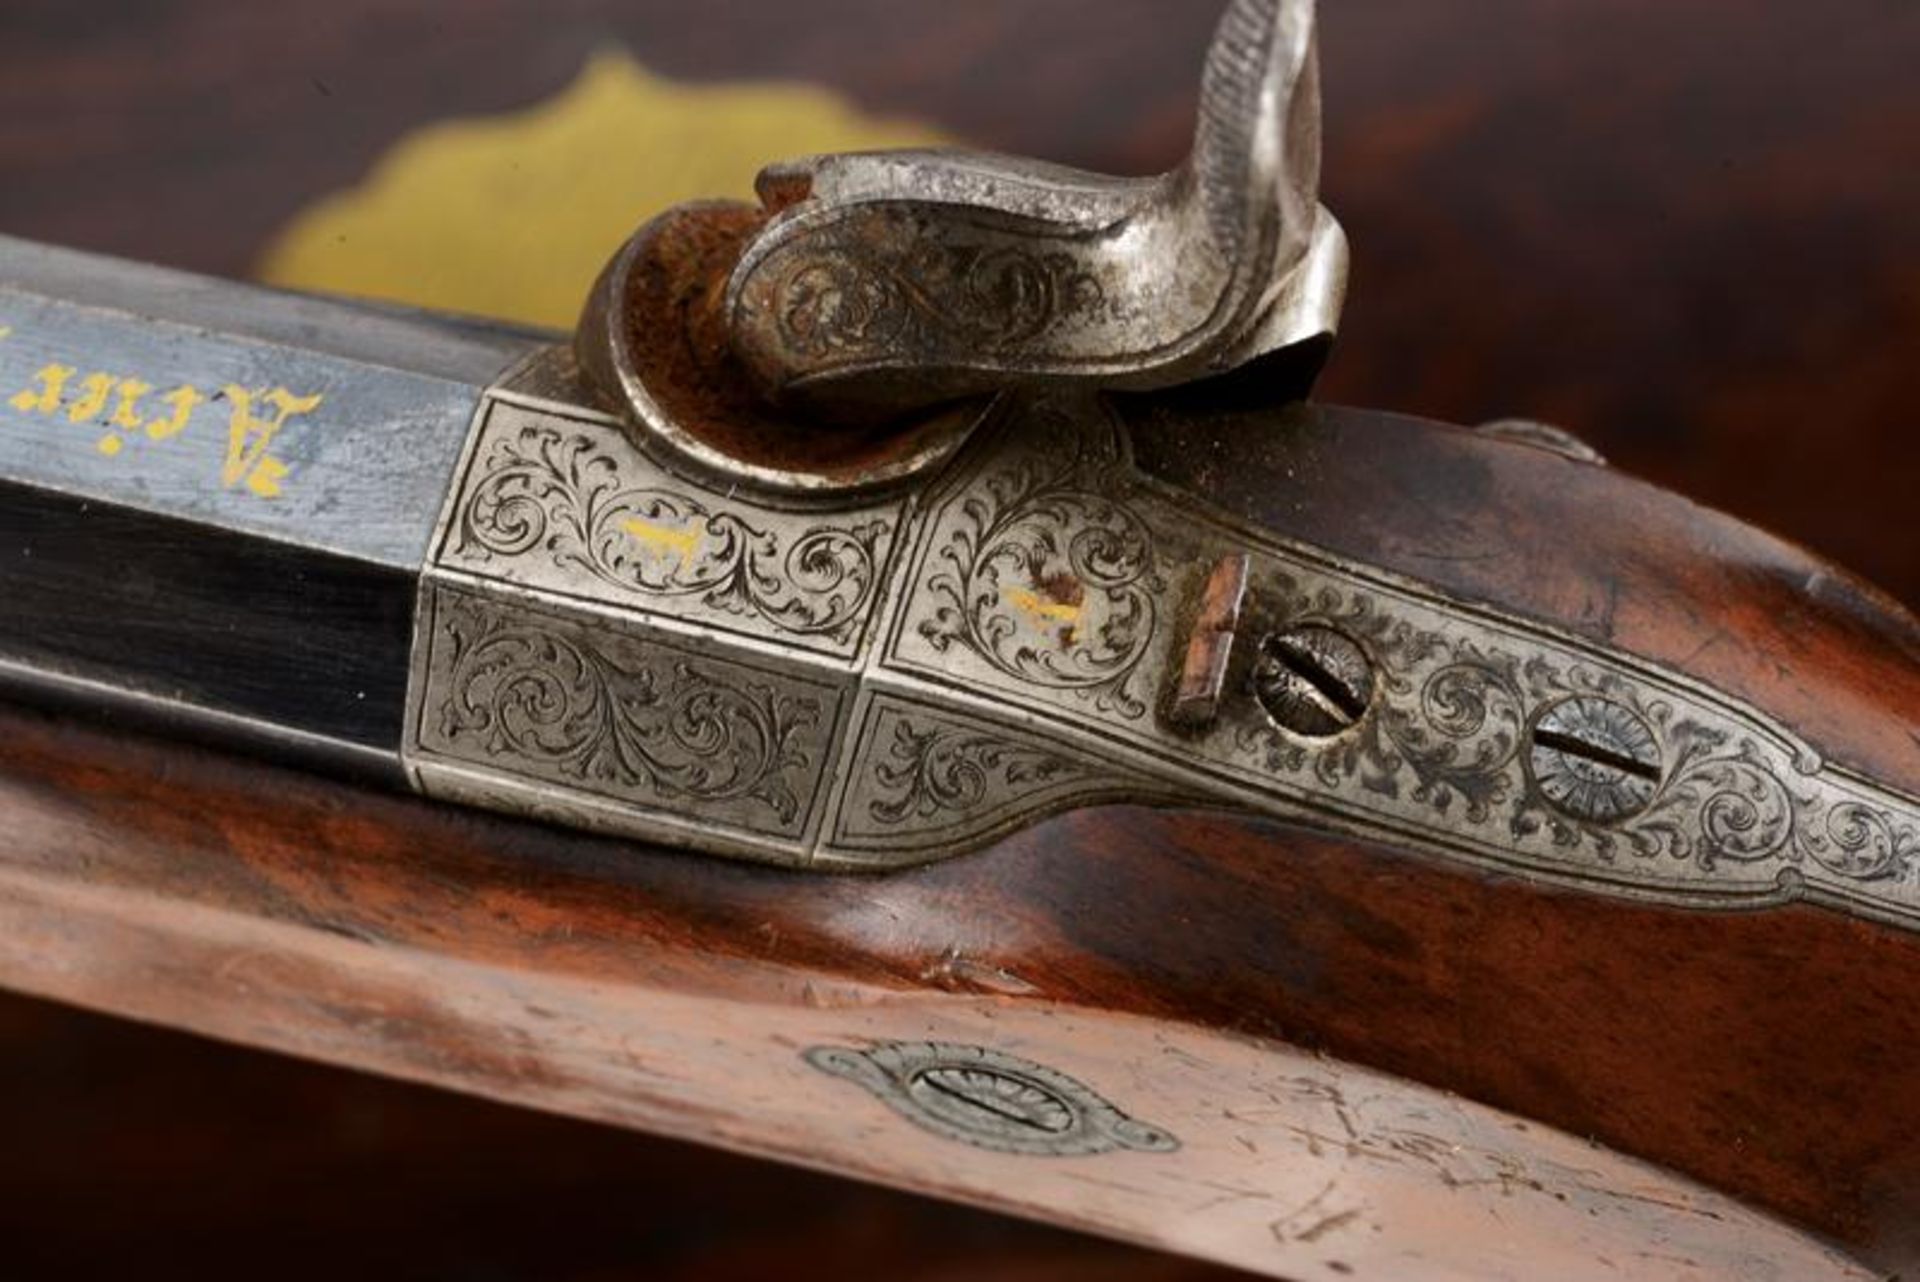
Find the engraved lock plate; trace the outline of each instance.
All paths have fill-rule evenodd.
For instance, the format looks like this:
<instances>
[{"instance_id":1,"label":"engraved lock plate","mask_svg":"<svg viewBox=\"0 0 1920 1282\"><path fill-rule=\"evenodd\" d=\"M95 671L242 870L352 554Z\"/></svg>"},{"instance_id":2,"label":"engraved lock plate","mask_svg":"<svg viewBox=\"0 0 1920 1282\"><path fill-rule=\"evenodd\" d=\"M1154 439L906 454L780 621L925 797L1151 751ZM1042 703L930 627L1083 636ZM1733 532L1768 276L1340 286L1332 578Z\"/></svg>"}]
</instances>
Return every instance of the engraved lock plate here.
<instances>
[{"instance_id":1,"label":"engraved lock plate","mask_svg":"<svg viewBox=\"0 0 1920 1282\"><path fill-rule=\"evenodd\" d=\"M1571 636L1459 602L1244 525L1134 470L1122 430L1096 393L1012 397L946 475L897 500L832 512L794 512L678 479L648 461L610 419L539 393L531 375L493 391L482 410L424 587L408 760L426 791L759 860L831 868L894 868L963 853L1052 812L1104 802L1227 803L1560 882L1680 904L1751 907L1805 896L1874 917L1920 924L1920 805L1823 761L1776 722L1695 682ZM1249 557L1247 604L1216 717L1199 729L1169 716L1188 639L1181 615L1223 557ZM1281 688L1322 699L1326 719L1290 724Z\"/></svg>"},{"instance_id":2,"label":"engraved lock plate","mask_svg":"<svg viewBox=\"0 0 1920 1282\"><path fill-rule=\"evenodd\" d=\"M406 756L415 784L430 795L725 854L778 863L867 868L919 863L974 847L1044 814L1097 800L1175 800L1181 790L1092 750L1074 734L959 705L932 682L888 680L880 665L879 626L919 511L914 495L829 511L792 511L680 478L647 458L616 420L549 391L558 355L491 390L481 408L423 580Z\"/></svg>"},{"instance_id":3,"label":"engraved lock plate","mask_svg":"<svg viewBox=\"0 0 1920 1282\"><path fill-rule=\"evenodd\" d=\"M1230 520L1132 470L1121 429L1094 401L1035 403L947 492L932 499L916 545L904 605L887 632L885 666L1075 724L1115 756L1186 790L1559 881L1693 905L1749 905L1808 897L1883 918L1920 921L1920 805L1831 765L1769 718L1695 682L1564 634L1449 600L1418 584L1340 561ZM1176 683L1183 642L1174 614L1223 554L1252 551L1246 641L1217 719L1203 732L1170 733L1157 700ZM1322 681L1347 720L1290 728L1258 681L1274 639L1326 636ZM1347 652L1365 656L1366 671L1348 674Z\"/></svg>"},{"instance_id":4,"label":"engraved lock plate","mask_svg":"<svg viewBox=\"0 0 1920 1282\"><path fill-rule=\"evenodd\" d=\"M593 410L565 356L553 352L486 395L423 579L405 756L425 791L764 861L829 868L894 868L963 853L1052 812L1106 801L1229 804L1546 879L1676 903L1745 906L1805 897L1920 926L1920 804L1838 769L1755 710L1641 661L1274 537L1136 472L1107 394L1164 390L1287 352L1310 374L1344 296L1345 241L1318 201L1319 141L1313 7L1307 0L1230 0L1209 57L1193 154L1178 173L1145 182L1092 178L1043 165L950 153L820 158L766 171L761 209L692 205L643 228L596 287L574 344L585 378L623 418ZM969 434L914 437L907 416L964 401ZM1570 453L1568 442L1529 427L1522 438Z\"/></svg>"}]
</instances>

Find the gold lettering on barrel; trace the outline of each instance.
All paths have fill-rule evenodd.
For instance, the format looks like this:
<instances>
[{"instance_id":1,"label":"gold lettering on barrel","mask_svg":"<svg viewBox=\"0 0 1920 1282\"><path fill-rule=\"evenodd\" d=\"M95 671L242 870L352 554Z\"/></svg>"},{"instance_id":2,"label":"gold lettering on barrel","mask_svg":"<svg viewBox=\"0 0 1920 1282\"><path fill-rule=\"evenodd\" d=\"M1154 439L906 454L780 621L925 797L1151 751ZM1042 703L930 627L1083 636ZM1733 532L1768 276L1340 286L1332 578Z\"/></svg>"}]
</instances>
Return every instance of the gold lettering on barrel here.
<instances>
[{"instance_id":1,"label":"gold lettering on barrel","mask_svg":"<svg viewBox=\"0 0 1920 1282\"><path fill-rule=\"evenodd\" d=\"M135 410L141 397L152 390L151 385L135 379L124 379L119 384L119 403L110 421L111 426L128 430L138 430L142 425L142 420Z\"/></svg>"},{"instance_id":2,"label":"gold lettering on barrel","mask_svg":"<svg viewBox=\"0 0 1920 1282\"><path fill-rule=\"evenodd\" d=\"M88 422L99 416L106 406L118 382L117 378L101 373L91 373L80 383L82 395L69 409L67 415L69 421L75 423Z\"/></svg>"},{"instance_id":3,"label":"gold lettering on barrel","mask_svg":"<svg viewBox=\"0 0 1920 1282\"><path fill-rule=\"evenodd\" d=\"M219 483L227 489L243 488L260 499L278 498L290 468L273 451L289 422L318 410L325 398L322 394L300 395L285 387L249 388L227 383L215 398L193 385L182 385L156 397L153 383L108 371L82 371L78 366L50 362L34 373L28 386L16 391L3 402L19 413L63 418L74 424L94 424L108 429L93 444L99 455L118 459L133 440L163 443L185 434L201 408L213 400L226 401L226 442Z\"/></svg>"},{"instance_id":4,"label":"gold lettering on barrel","mask_svg":"<svg viewBox=\"0 0 1920 1282\"><path fill-rule=\"evenodd\" d=\"M185 429L194 410L205 398L196 388L184 386L161 398L161 402L172 408L172 414L164 420L155 420L147 423L145 429L148 438L157 441L164 441L176 436Z\"/></svg>"},{"instance_id":5,"label":"gold lettering on barrel","mask_svg":"<svg viewBox=\"0 0 1920 1282\"><path fill-rule=\"evenodd\" d=\"M66 383L76 372L73 368L49 363L33 375L37 390L30 388L17 393L7 402L14 408L24 413L41 413L52 414L58 410Z\"/></svg>"},{"instance_id":6,"label":"gold lettering on barrel","mask_svg":"<svg viewBox=\"0 0 1920 1282\"><path fill-rule=\"evenodd\" d=\"M264 499L279 495L281 480L287 475L288 467L269 452L289 418L313 412L325 399L320 395L298 397L282 387L258 394L259 400L274 407L271 415L254 414L255 393L229 383L223 390L231 408L228 446L222 480L228 489L244 482L249 490Z\"/></svg>"}]
</instances>

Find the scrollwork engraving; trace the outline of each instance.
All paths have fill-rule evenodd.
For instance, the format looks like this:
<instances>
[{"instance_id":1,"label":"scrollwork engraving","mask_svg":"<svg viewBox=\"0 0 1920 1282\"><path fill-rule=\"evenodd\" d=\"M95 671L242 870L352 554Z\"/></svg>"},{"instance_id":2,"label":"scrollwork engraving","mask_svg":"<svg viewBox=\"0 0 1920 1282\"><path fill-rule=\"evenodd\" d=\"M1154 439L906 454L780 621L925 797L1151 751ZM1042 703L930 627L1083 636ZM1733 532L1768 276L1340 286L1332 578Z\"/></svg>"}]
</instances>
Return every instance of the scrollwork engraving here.
<instances>
[{"instance_id":1,"label":"scrollwork engraving","mask_svg":"<svg viewBox=\"0 0 1920 1282\"><path fill-rule=\"evenodd\" d=\"M1823 762L1767 716L1678 673L1244 527L1132 469L1119 421L1095 399L1050 393L1012 401L948 480L918 498L831 517L761 508L684 485L630 453L614 425L495 404L428 575L441 611L429 612L408 750L447 776L430 787L534 811L558 798L638 815L729 853L827 868L894 868L962 853L1047 814L1100 802L1222 800L1536 878L1675 904L1737 906L1808 898L1920 929L1920 801ZM1214 722L1175 728L1157 713L1186 638L1174 635L1185 587L1228 548L1249 556L1248 621ZM915 549L875 665L853 663L897 540ZM1338 714L1302 719L1276 693L1286 678L1304 682ZM713 641L674 641L692 623Z\"/></svg>"},{"instance_id":2,"label":"scrollwork engraving","mask_svg":"<svg viewBox=\"0 0 1920 1282\"><path fill-rule=\"evenodd\" d=\"M1526 713L1518 662L1512 656L1416 629L1408 621L1383 612L1372 597L1327 586L1305 594L1289 579L1284 587L1295 594L1287 612L1289 627L1331 627L1357 639L1371 655L1380 692L1376 710L1368 714L1350 736L1316 748L1264 724L1241 729L1241 747L1260 754L1271 769L1296 773L1309 768L1324 787L1339 788L1351 780L1368 792L1393 800L1405 795L1443 816L1459 805L1469 822L1484 822L1511 792L1509 766L1518 751Z\"/></svg>"},{"instance_id":3,"label":"scrollwork engraving","mask_svg":"<svg viewBox=\"0 0 1920 1282\"><path fill-rule=\"evenodd\" d=\"M1152 530L1130 507L1109 474L1112 463L1086 451L1083 433L1062 430L1045 409L1033 412L1034 423L1022 425L1040 444L984 478L960 498L933 558L924 591L936 606L918 625L919 635L938 652L963 646L1003 674L1030 684L1075 694L1128 720L1142 718L1148 706L1133 684L1157 625L1156 597L1166 586L1157 567Z\"/></svg>"},{"instance_id":4,"label":"scrollwork engraving","mask_svg":"<svg viewBox=\"0 0 1920 1282\"><path fill-rule=\"evenodd\" d=\"M855 234L844 247L825 237L782 267L774 287L772 308L782 343L800 356L866 358L878 350L909 350L921 354L956 353L970 356L1030 346L1055 330L1096 312L1103 301L1103 288L1072 253L1042 251L1013 241L955 243L935 237L912 237L900 254L875 253L873 237Z\"/></svg>"},{"instance_id":5,"label":"scrollwork engraving","mask_svg":"<svg viewBox=\"0 0 1920 1282\"><path fill-rule=\"evenodd\" d=\"M920 697L878 692L862 712L846 769L848 780L826 846L833 856L866 866L902 866L978 845L987 836L1029 823L1042 815L1102 801L1155 804L1191 794L1103 759L1098 752L996 722L993 718L925 704Z\"/></svg>"},{"instance_id":6,"label":"scrollwork engraving","mask_svg":"<svg viewBox=\"0 0 1920 1282\"><path fill-rule=\"evenodd\" d=\"M893 722L893 737L886 756L875 764L873 773L881 793L866 804L871 820L887 825L939 820L942 815L969 816L1024 793L1086 775L1087 771L1068 759L1033 746L1014 743L1001 736L937 723L920 728L904 717Z\"/></svg>"},{"instance_id":7,"label":"scrollwork engraving","mask_svg":"<svg viewBox=\"0 0 1920 1282\"><path fill-rule=\"evenodd\" d=\"M1687 704L1598 662L1490 635L1485 629L1425 627L1366 590L1322 584L1306 591L1292 578L1278 578L1287 625L1338 627L1361 641L1375 663L1382 696L1349 735L1328 745L1315 745L1260 720L1243 722L1235 733L1239 750L1274 774L1310 778L1322 788L1407 815L1521 856L1536 852L1566 870L1592 865L1656 873L1663 864L1699 883L1730 866L1804 874L1810 867L1847 882L1912 881L1920 870L1920 825L1888 808L1843 796L1829 781L1807 773L1795 753L1729 716ZM1646 777L1634 780L1632 803L1584 808L1555 803L1522 752L1544 713L1569 706L1592 709Z\"/></svg>"},{"instance_id":8,"label":"scrollwork engraving","mask_svg":"<svg viewBox=\"0 0 1920 1282\"><path fill-rule=\"evenodd\" d=\"M788 831L802 820L803 794L820 765L814 745L828 714L820 699L784 689L773 679L748 679L674 650L629 641L640 662L616 657L581 629L545 618L475 606L459 595L440 595L436 651L442 679L428 734L431 746L464 759L554 777L599 793L653 802L739 807L764 826Z\"/></svg>"},{"instance_id":9,"label":"scrollwork engraving","mask_svg":"<svg viewBox=\"0 0 1920 1282\"><path fill-rule=\"evenodd\" d=\"M659 483L630 484L618 459L585 431L541 423L524 426L493 439L461 503L455 528L457 553L481 563L537 553L622 591L664 600L689 598L721 613L757 618L783 634L848 642L874 603L881 546L891 530L886 520L814 525L788 537L710 501Z\"/></svg>"}]
</instances>

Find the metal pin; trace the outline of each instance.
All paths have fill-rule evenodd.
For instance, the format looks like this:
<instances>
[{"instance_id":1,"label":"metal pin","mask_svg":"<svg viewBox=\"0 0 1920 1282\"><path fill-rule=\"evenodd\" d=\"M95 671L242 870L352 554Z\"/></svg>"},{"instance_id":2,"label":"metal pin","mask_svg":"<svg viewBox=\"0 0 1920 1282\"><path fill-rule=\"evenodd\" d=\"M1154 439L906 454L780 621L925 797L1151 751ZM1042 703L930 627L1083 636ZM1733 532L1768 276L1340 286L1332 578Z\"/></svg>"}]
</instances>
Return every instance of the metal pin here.
<instances>
[{"instance_id":1,"label":"metal pin","mask_svg":"<svg viewBox=\"0 0 1920 1282\"><path fill-rule=\"evenodd\" d=\"M1246 595L1250 560L1244 552L1221 557L1206 581L1187 646L1186 655L1169 718L1183 727L1196 728L1210 724L1217 717L1235 636Z\"/></svg>"}]
</instances>

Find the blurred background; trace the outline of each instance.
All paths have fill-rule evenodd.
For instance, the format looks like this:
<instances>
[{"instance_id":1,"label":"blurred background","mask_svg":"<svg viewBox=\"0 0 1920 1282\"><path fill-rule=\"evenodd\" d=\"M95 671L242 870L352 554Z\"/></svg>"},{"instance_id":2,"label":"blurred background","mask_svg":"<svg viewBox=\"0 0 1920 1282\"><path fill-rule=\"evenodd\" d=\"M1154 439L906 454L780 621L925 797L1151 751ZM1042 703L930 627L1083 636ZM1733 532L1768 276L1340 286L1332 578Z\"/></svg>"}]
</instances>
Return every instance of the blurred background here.
<instances>
[{"instance_id":1,"label":"blurred background","mask_svg":"<svg viewBox=\"0 0 1920 1282\"><path fill-rule=\"evenodd\" d=\"M1321 17L1328 128L1325 195L1355 242L1354 292L1322 398L1472 423L1517 414L1569 426L1623 467L1807 544L1915 605L1920 597L1920 36L1920 8L1905 0L1324 0ZM1220 6L1210 0L202 0L7 0L0 8L0 232L225 275L358 292L564 325L595 268L631 228L662 204L700 194L746 194L757 162L800 151L952 140L1122 174L1167 168L1187 149L1200 58ZM0 1002L0 1222L7 1278L70 1277L600 1279L808 1276L1203 1279L1217 1270L778 1168L335 1072L4 997Z\"/></svg>"}]
</instances>

